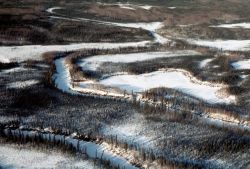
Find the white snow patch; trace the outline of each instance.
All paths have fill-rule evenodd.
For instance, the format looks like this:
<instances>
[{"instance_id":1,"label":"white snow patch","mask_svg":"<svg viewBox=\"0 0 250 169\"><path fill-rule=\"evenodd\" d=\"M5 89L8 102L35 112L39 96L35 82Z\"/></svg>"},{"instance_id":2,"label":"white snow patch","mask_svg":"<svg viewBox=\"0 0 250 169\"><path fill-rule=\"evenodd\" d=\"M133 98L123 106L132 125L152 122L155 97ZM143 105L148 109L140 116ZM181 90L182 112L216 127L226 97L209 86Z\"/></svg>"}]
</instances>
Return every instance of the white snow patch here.
<instances>
[{"instance_id":1,"label":"white snow patch","mask_svg":"<svg viewBox=\"0 0 250 169\"><path fill-rule=\"evenodd\" d=\"M6 168L25 168L29 169L38 168L80 168L85 169L94 168L94 164L89 161L85 160L76 159L74 158L68 157L60 153L54 152L46 153L38 150L34 150L26 148L20 148L19 146L7 144L4 144L0 145L0 159L1 167Z\"/></svg>"},{"instance_id":2,"label":"white snow patch","mask_svg":"<svg viewBox=\"0 0 250 169\"><path fill-rule=\"evenodd\" d=\"M138 5L138 7L148 10L149 10L154 6L148 5Z\"/></svg>"},{"instance_id":3,"label":"white snow patch","mask_svg":"<svg viewBox=\"0 0 250 169\"><path fill-rule=\"evenodd\" d=\"M176 7L167 7L170 9L176 9Z\"/></svg>"},{"instance_id":4,"label":"white snow patch","mask_svg":"<svg viewBox=\"0 0 250 169\"><path fill-rule=\"evenodd\" d=\"M211 27L226 28L239 28L250 29L250 23L245 23L247 22L243 23L239 23L229 24L225 24L210 26Z\"/></svg>"},{"instance_id":5,"label":"white snow patch","mask_svg":"<svg viewBox=\"0 0 250 169\"><path fill-rule=\"evenodd\" d=\"M235 96L223 97L218 96L218 91L224 86L222 85L214 86L211 84L200 81L194 77L187 77L188 72L182 71L173 70L171 71L158 71L137 75L123 75L113 76L102 80L98 82L102 84L108 86L117 87L123 90L130 92L142 92L149 89L153 88L164 87L172 88L176 89L185 93L212 103L230 103L235 102Z\"/></svg>"},{"instance_id":6,"label":"white snow patch","mask_svg":"<svg viewBox=\"0 0 250 169\"><path fill-rule=\"evenodd\" d=\"M191 50L178 50L176 51L172 51L158 52L138 53L123 54L105 55L99 55L87 58L81 60L81 62L80 66L81 66L83 70L90 70L95 71L101 64L106 62L121 63L127 63L138 62L142 61L155 59L160 58L164 58L182 56L189 56L198 55L201 53Z\"/></svg>"},{"instance_id":7,"label":"white snow patch","mask_svg":"<svg viewBox=\"0 0 250 169\"><path fill-rule=\"evenodd\" d=\"M139 5L128 3L120 3L122 2L114 3L104 3L98 2L98 4L109 6L110 5L117 5L121 8L129 9L132 10L136 10L136 8L141 8L146 10L150 10L153 6L149 5Z\"/></svg>"},{"instance_id":8,"label":"white snow patch","mask_svg":"<svg viewBox=\"0 0 250 169\"><path fill-rule=\"evenodd\" d=\"M10 60L4 56L0 55L0 63L10 63Z\"/></svg>"},{"instance_id":9,"label":"white snow patch","mask_svg":"<svg viewBox=\"0 0 250 169\"><path fill-rule=\"evenodd\" d=\"M124 4L118 3L118 5L120 8L132 10L136 10L136 9L132 7L132 6L128 4Z\"/></svg>"},{"instance_id":10,"label":"white snow patch","mask_svg":"<svg viewBox=\"0 0 250 169\"><path fill-rule=\"evenodd\" d=\"M53 7L46 10L48 13L54 14L55 13L54 10L60 9L64 9L61 7Z\"/></svg>"},{"instance_id":11,"label":"white snow patch","mask_svg":"<svg viewBox=\"0 0 250 169\"><path fill-rule=\"evenodd\" d=\"M246 69L250 69L250 59L246 60L244 60L232 63L232 65L235 69L239 70Z\"/></svg>"},{"instance_id":12,"label":"white snow patch","mask_svg":"<svg viewBox=\"0 0 250 169\"><path fill-rule=\"evenodd\" d=\"M212 61L214 60L210 58L208 59L206 59L200 62L199 67L202 68L206 67L206 65Z\"/></svg>"},{"instance_id":13,"label":"white snow patch","mask_svg":"<svg viewBox=\"0 0 250 169\"><path fill-rule=\"evenodd\" d=\"M39 81L37 80L27 80L25 81L18 81L7 84L7 88L26 88L34 85L39 83Z\"/></svg>"},{"instance_id":14,"label":"white snow patch","mask_svg":"<svg viewBox=\"0 0 250 169\"><path fill-rule=\"evenodd\" d=\"M8 59L12 61L16 61L21 62L29 59L36 60L42 60L42 59L41 55L46 52L51 51L68 51L84 49L91 49L95 48L102 49L111 49L115 48L124 47L146 46L151 41L142 41L140 42L117 43L82 43L78 44L60 45L50 45L46 46L40 45L32 45L9 47L4 46L0 47L0 55L4 56Z\"/></svg>"},{"instance_id":15,"label":"white snow patch","mask_svg":"<svg viewBox=\"0 0 250 169\"><path fill-rule=\"evenodd\" d=\"M200 46L215 48L223 50L232 51L249 51L250 49L250 40L213 40L187 40L189 43L194 44Z\"/></svg>"},{"instance_id":16,"label":"white snow patch","mask_svg":"<svg viewBox=\"0 0 250 169\"><path fill-rule=\"evenodd\" d=\"M71 89L72 87L71 82L71 78L70 73L65 62L65 58L62 58L55 60L56 72L53 76L52 79L53 79L56 86L56 87L64 92L72 93L73 91Z\"/></svg>"}]
</instances>

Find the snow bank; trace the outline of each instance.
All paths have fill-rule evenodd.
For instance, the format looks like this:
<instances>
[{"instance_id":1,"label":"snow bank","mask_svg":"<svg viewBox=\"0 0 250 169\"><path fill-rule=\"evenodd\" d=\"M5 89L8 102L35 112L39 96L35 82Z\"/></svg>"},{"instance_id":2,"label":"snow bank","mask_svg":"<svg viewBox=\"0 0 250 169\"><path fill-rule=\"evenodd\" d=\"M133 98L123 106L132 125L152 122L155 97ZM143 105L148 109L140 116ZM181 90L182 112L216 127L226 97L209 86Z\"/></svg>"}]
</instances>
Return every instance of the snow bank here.
<instances>
[{"instance_id":1,"label":"snow bank","mask_svg":"<svg viewBox=\"0 0 250 169\"><path fill-rule=\"evenodd\" d=\"M236 23L232 24L225 24L210 26L211 27L226 28L239 28L250 29L250 23Z\"/></svg>"},{"instance_id":2,"label":"snow bank","mask_svg":"<svg viewBox=\"0 0 250 169\"><path fill-rule=\"evenodd\" d=\"M250 40L214 40L216 41L210 40L187 40L189 43L194 44L200 46L215 48L222 50L235 51L249 51L250 49Z\"/></svg>"},{"instance_id":3,"label":"snow bank","mask_svg":"<svg viewBox=\"0 0 250 169\"><path fill-rule=\"evenodd\" d=\"M250 69L250 59L246 60L244 60L232 63L232 65L235 69L239 70L246 69Z\"/></svg>"},{"instance_id":4,"label":"snow bank","mask_svg":"<svg viewBox=\"0 0 250 169\"><path fill-rule=\"evenodd\" d=\"M113 76L102 80L98 82L102 84L108 86L117 87L123 90L130 92L142 92L149 89L153 88L164 87L172 88L201 99L211 103L228 103L235 102L235 96L225 97L218 97L218 93L222 86L213 86L198 80L193 77L189 77L185 74L188 72L172 70L174 71L158 71L137 75L123 75Z\"/></svg>"},{"instance_id":5,"label":"snow bank","mask_svg":"<svg viewBox=\"0 0 250 169\"><path fill-rule=\"evenodd\" d=\"M198 55L201 53L191 50L179 50L175 51L171 51L159 52L137 53L124 54L104 55L99 55L87 58L81 60L80 66L81 66L83 70L90 70L95 71L101 64L106 62L121 63L125 63L138 62L142 61L155 59L160 58L164 58L182 56L189 56Z\"/></svg>"}]
</instances>

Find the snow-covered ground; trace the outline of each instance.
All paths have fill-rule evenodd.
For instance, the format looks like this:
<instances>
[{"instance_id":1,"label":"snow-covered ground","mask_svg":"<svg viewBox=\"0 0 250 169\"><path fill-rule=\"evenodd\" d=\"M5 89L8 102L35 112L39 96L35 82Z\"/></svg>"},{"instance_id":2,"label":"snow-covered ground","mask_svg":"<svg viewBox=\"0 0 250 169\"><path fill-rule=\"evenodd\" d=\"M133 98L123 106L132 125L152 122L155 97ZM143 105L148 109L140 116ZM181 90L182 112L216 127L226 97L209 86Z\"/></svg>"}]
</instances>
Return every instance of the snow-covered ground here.
<instances>
[{"instance_id":1,"label":"snow-covered ground","mask_svg":"<svg viewBox=\"0 0 250 169\"><path fill-rule=\"evenodd\" d=\"M235 96L219 96L219 90L224 87L222 85L214 86L211 84L200 81L194 77L191 76L189 72L183 71L172 70L170 71L158 71L137 75L121 75L113 76L102 80L98 82L104 85L116 87L129 92L142 92L149 89L161 87L166 87L176 89L180 91L193 96L212 103L230 103L235 102Z\"/></svg>"},{"instance_id":2,"label":"snow-covered ground","mask_svg":"<svg viewBox=\"0 0 250 169\"><path fill-rule=\"evenodd\" d=\"M240 70L245 69L250 69L250 59L246 60L239 61L232 63L232 66L236 69Z\"/></svg>"},{"instance_id":3,"label":"snow-covered ground","mask_svg":"<svg viewBox=\"0 0 250 169\"><path fill-rule=\"evenodd\" d=\"M39 81L37 80L27 80L25 81L18 81L7 84L7 88L26 88L34 85L39 83Z\"/></svg>"},{"instance_id":4,"label":"snow-covered ground","mask_svg":"<svg viewBox=\"0 0 250 169\"><path fill-rule=\"evenodd\" d=\"M155 132L151 130L148 130L146 126L147 121L146 121L144 116L140 114L135 114L132 116L123 123L120 122L110 126L111 125L106 125L102 130L103 135L108 136L117 136L117 139L121 141L125 141L130 145L134 144L138 144L144 148L148 149L151 148L155 148L156 150L155 143L156 139Z\"/></svg>"},{"instance_id":5,"label":"snow-covered ground","mask_svg":"<svg viewBox=\"0 0 250 169\"><path fill-rule=\"evenodd\" d=\"M250 29L250 23L248 23L244 22L246 23L240 23L228 24L214 25L209 27L212 27L227 28L237 28Z\"/></svg>"},{"instance_id":6,"label":"snow-covered ground","mask_svg":"<svg viewBox=\"0 0 250 169\"><path fill-rule=\"evenodd\" d=\"M0 55L0 63L9 63L10 62L9 59L2 55Z\"/></svg>"},{"instance_id":7,"label":"snow-covered ground","mask_svg":"<svg viewBox=\"0 0 250 169\"><path fill-rule=\"evenodd\" d=\"M53 76L52 79L53 79L56 86L56 87L64 92L72 93L72 90L70 73L65 62L65 58L62 58L55 60L56 72Z\"/></svg>"},{"instance_id":8,"label":"snow-covered ground","mask_svg":"<svg viewBox=\"0 0 250 169\"><path fill-rule=\"evenodd\" d=\"M149 42L150 41L142 41L140 42L117 43L82 43L78 44L60 45L47 45L49 46L43 45L34 45L18 46L12 47L14 46L4 46L0 47L0 55L5 56L5 58L11 61L16 61L21 62L29 59L36 60L42 60L42 59L41 55L46 52L51 51L68 51L84 49L91 49L95 48L102 49L110 49L122 47L146 46Z\"/></svg>"},{"instance_id":9,"label":"snow-covered ground","mask_svg":"<svg viewBox=\"0 0 250 169\"><path fill-rule=\"evenodd\" d=\"M212 61L214 60L211 58L207 59L204 59L204 60L200 62L199 67L202 68L206 67L206 65Z\"/></svg>"},{"instance_id":10,"label":"snow-covered ground","mask_svg":"<svg viewBox=\"0 0 250 169\"><path fill-rule=\"evenodd\" d=\"M155 59L160 58L164 58L182 56L189 56L200 55L200 53L192 50L175 50L177 51L173 51L155 52L139 53L123 54L103 55L99 55L91 57L86 58L81 60L80 66L81 66L83 70L90 70L95 71L101 64L106 62L119 63L127 63L138 62L142 61Z\"/></svg>"},{"instance_id":11,"label":"snow-covered ground","mask_svg":"<svg viewBox=\"0 0 250 169\"><path fill-rule=\"evenodd\" d=\"M190 43L199 46L209 47L212 48L216 48L220 50L235 51L249 51L250 49L250 40L186 40Z\"/></svg>"},{"instance_id":12,"label":"snow-covered ground","mask_svg":"<svg viewBox=\"0 0 250 169\"><path fill-rule=\"evenodd\" d=\"M86 160L78 159L70 157L58 152L45 152L37 150L34 150L26 148L20 148L19 146L10 144L0 144L0 168L12 169L13 168L19 169L24 168L28 169L39 168L75 168L88 169L95 168L94 163Z\"/></svg>"},{"instance_id":13,"label":"snow-covered ground","mask_svg":"<svg viewBox=\"0 0 250 169\"><path fill-rule=\"evenodd\" d=\"M21 132L24 136L25 137L29 136L31 138L37 137L39 133L41 134L44 140L51 141L51 138L55 138L55 140L60 141L64 140L64 144L71 144L76 148L78 147L80 152L85 153L87 154L88 158L92 159L96 159L109 160L111 165L115 167L120 167L126 169L136 169L136 167L132 166L126 159L121 156L118 155L107 150L107 148L105 144L97 144L93 142L88 142L80 140L73 138L78 134L74 133L66 137L63 135L55 135L51 133L48 131L44 132L28 130L29 131L21 130L17 130L19 129L15 130L11 130L11 131L13 135L17 135ZM8 130L5 130L6 135L7 134ZM1 158L1 153L0 156Z\"/></svg>"}]
</instances>

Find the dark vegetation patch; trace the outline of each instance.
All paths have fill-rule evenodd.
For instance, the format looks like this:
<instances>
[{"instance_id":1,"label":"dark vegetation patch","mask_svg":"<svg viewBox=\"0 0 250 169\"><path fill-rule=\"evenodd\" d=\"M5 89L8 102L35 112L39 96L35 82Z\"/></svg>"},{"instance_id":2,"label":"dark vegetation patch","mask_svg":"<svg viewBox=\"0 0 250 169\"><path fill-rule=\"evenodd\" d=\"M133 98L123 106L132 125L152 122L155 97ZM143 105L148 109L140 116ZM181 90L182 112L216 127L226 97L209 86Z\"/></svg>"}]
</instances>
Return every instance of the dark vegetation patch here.
<instances>
[{"instance_id":1,"label":"dark vegetation patch","mask_svg":"<svg viewBox=\"0 0 250 169\"><path fill-rule=\"evenodd\" d=\"M10 69L18 66L18 63L16 62L4 63L0 62L0 71L4 69Z\"/></svg>"}]
</instances>

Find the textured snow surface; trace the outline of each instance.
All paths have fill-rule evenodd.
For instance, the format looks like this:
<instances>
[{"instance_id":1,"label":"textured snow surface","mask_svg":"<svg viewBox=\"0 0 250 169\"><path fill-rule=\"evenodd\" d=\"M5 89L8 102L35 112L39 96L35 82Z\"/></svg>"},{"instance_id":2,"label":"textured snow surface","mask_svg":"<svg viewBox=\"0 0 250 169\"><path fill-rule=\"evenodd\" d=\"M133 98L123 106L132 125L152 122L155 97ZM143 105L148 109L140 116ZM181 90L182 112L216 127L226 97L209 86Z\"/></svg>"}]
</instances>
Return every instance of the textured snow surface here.
<instances>
[{"instance_id":1,"label":"textured snow surface","mask_svg":"<svg viewBox=\"0 0 250 169\"><path fill-rule=\"evenodd\" d=\"M244 60L232 63L232 65L234 68L239 70L244 69L250 69L250 59L246 60Z\"/></svg>"},{"instance_id":2,"label":"textured snow surface","mask_svg":"<svg viewBox=\"0 0 250 169\"><path fill-rule=\"evenodd\" d=\"M210 40L188 40L189 43L194 44L200 46L215 48L223 50L234 51L249 51L250 49L250 40L214 40L216 41Z\"/></svg>"},{"instance_id":3,"label":"textured snow surface","mask_svg":"<svg viewBox=\"0 0 250 169\"><path fill-rule=\"evenodd\" d=\"M39 83L39 81L37 80L27 80L25 81L18 81L10 83L7 85L7 88L26 88Z\"/></svg>"},{"instance_id":4,"label":"textured snow surface","mask_svg":"<svg viewBox=\"0 0 250 169\"><path fill-rule=\"evenodd\" d=\"M18 146L6 144L2 145L1 143L0 148L0 168L12 169L17 168L19 169L24 168L28 169L41 168L74 168L89 169L94 168L94 164L89 161L85 161L80 159L74 159L66 156L60 153L55 152L51 152L47 153L41 151L18 147Z\"/></svg>"},{"instance_id":5,"label":"textured snow surface","mask_svg":"<svg viewBox=\"0 0 250 169\"><path fill-rule=\"evenodd\" d=\"M83 70L91 70L93 71L97 69L101 64L106 62L119 63L127 63L138 62L142 61L155 59L160 58L176 57L181 56L188 56L199 55L200 53L190 50L179 50L175 51L156 52L138 53L124 54L104 55L99 55L87 58L81 60L81 62L80 66L81 66Z\"/></svg>"},{"instance_id":6,"label":"textured snow surface","mask_svg":"<svg viewBox=\"0 0 250 169\"><path fill-rule=\"evenodd\" d=\"M158 71L137 75L121 75L113 76L103 80L99 81L102 85L117 87L124 90L131 92L142 92L149 89L153 88L164 87L173 88L201 99L213 103L230 103L235 101L235 97L231 96L232 97L219 97L217 93L223 86L215 86L211 84L202 82L198 80L193 77L191 78L187 76L187 72L174 70L172 71Z\"/></svg>"}]
</instances>

